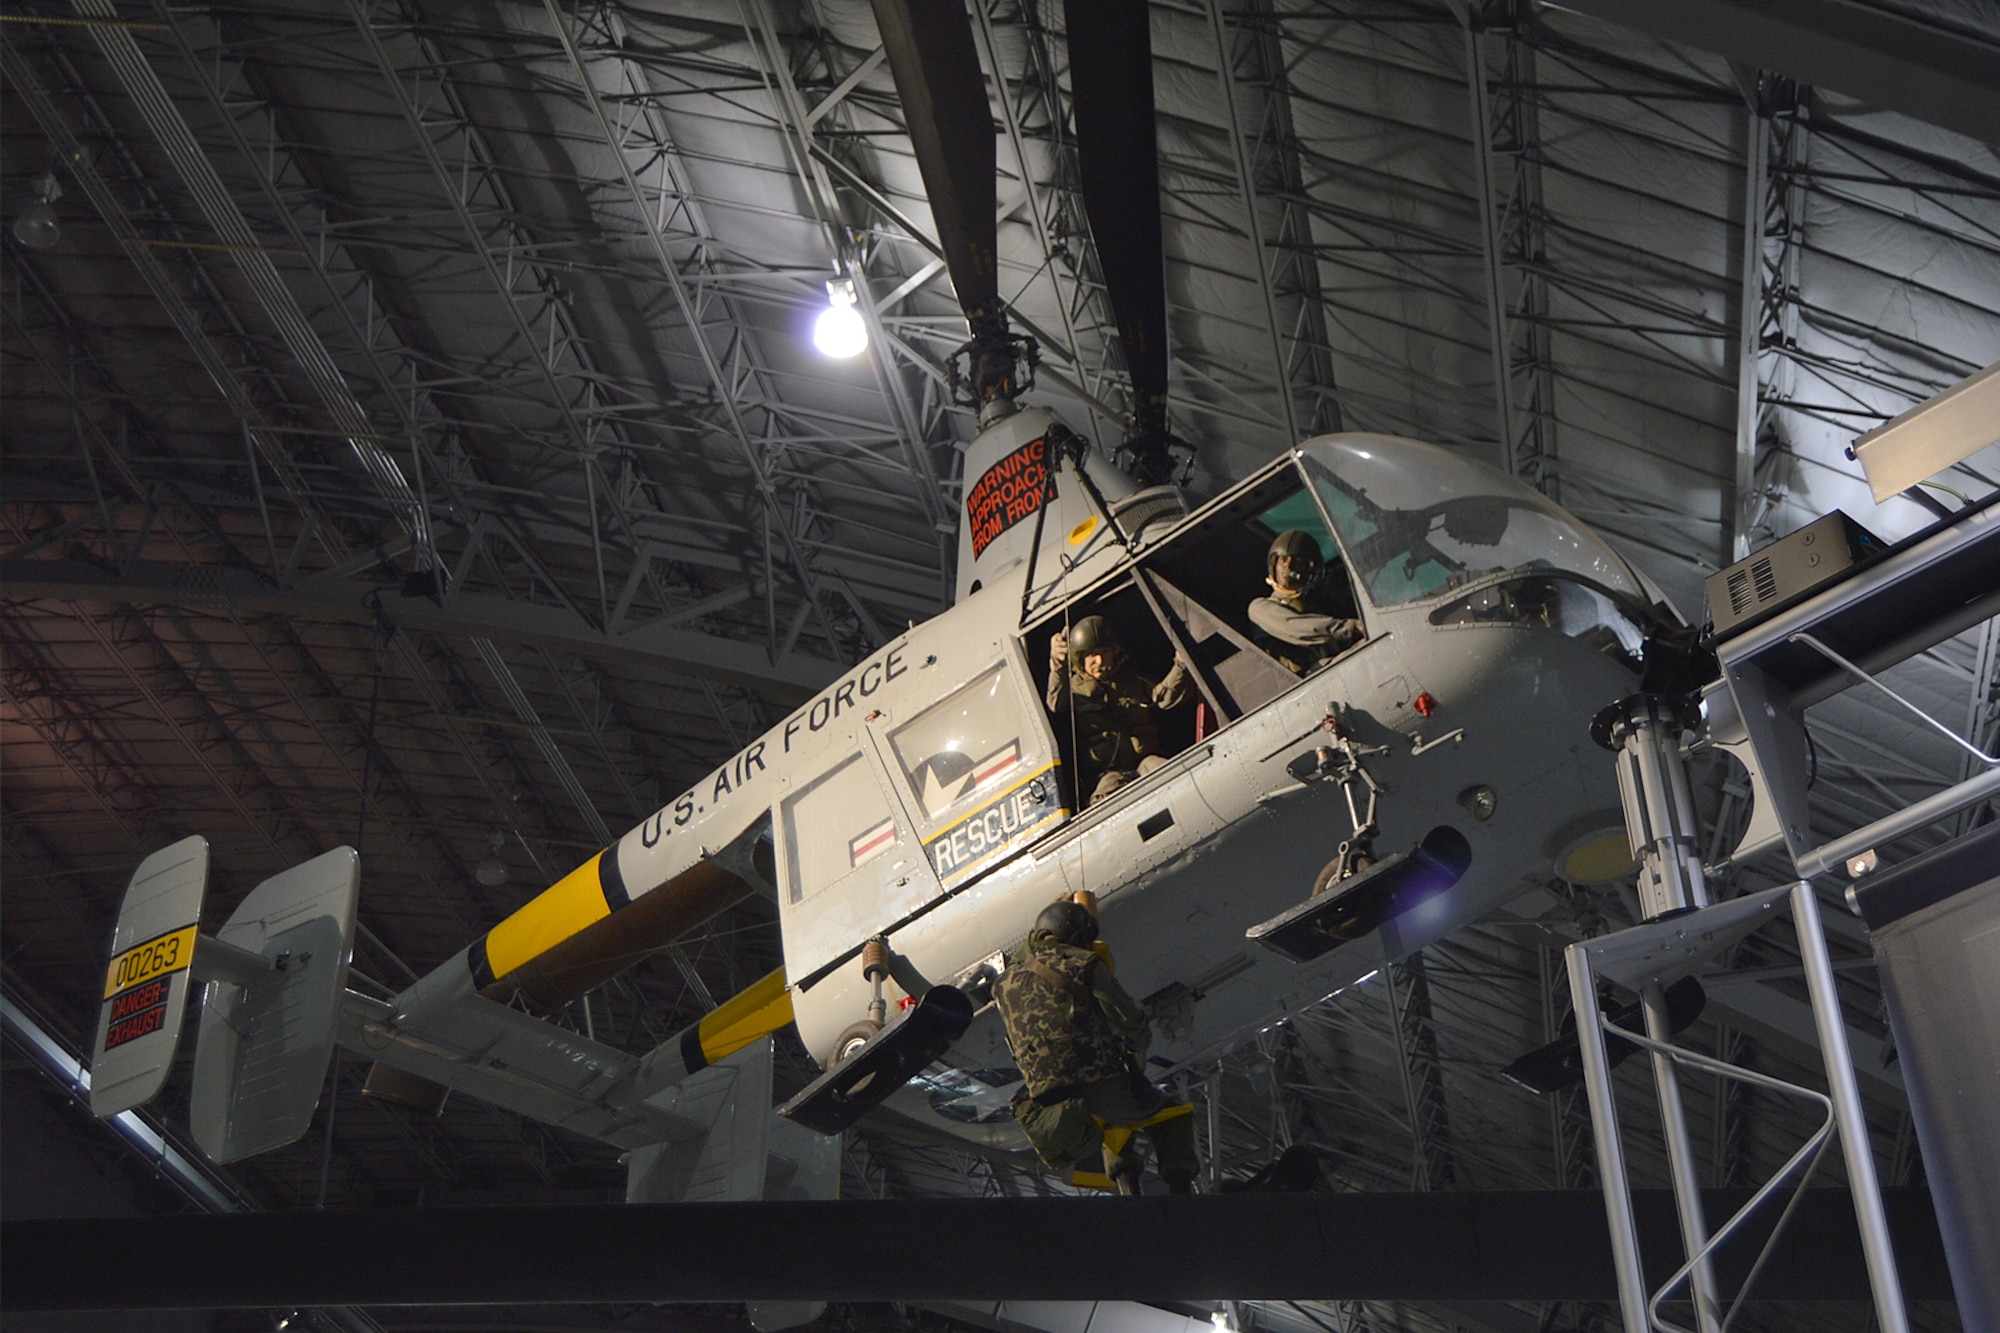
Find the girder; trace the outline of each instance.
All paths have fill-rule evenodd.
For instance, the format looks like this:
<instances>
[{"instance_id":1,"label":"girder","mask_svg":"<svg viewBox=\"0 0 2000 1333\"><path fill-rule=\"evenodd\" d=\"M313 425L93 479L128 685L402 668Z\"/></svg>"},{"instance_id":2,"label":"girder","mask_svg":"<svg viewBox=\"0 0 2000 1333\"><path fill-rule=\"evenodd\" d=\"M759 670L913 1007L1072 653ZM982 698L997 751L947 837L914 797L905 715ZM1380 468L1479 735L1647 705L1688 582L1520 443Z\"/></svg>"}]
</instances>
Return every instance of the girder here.
<instances>
[{"instance_id":1,"label":"girder","mask_svg":"<svg viewBox=\"0 0 2000 1333\"><path fill-rule=\"evenodd\" d=\"M1457 1183L1450 1122L1436 1033L1432 1020L1430 989L1423 953L1419 952L1387 969L1384 976L1411 1127L1415 1167L1413 1186L1419 1189L1451 1189Z\"/></svg>"},{"instance_id":2,"label":"girder","mask_svg":"<svg viewBox=\"0 0 2000 1333\"><path fill-rule=\"evenodd\" d=\"M1522 36L1519 9L1495 24L1492 14L1461 6L1471 93L1487 306L1503 467L1555 499L1561 500L1547 283L1549 264L1543 237L1546 212L1542 197L1539 118L1535 101L1535 51ZM1502 53L1497 81L1489 73L1490 38L1497 36Z\"/></svg>"},{"instance_id":3,"label":"girder","mask_svg":"<svg viewBox=\"0 0 2000 1333\"><path fill-rule=\"evenodd\" d=\"M1743 272L1738 339L1738 405L1734 499L1724 564L1740 560L1775 535L1768 525L1770 511L1783 494L1783 453L1788 447L1776 409L1791 397L1798 367L1783 351L1795 345L1799 318L1798 277L1803 230L1809 135L1806 92L1781 79L1752 71L1746 77L1748 97Z\"/></svg>"},{"instance_id":4,"label":"girder","mask_svg":"<svg viewBox=\"0 0 2000 1333\"><path fill-rule=\"evenodd\" d=\"M766 690L779 700L798 701L837 674L838 666L803 654L784 653L774 663L762 647L663 625L640 625L620 633L607 633L565 608L531 604L478 593L452 593L441 604L423 596L403 597L401 582L381 583L318 575L281 588L248 571L139 561L118 575L92 565L53 560L0 563L0 573L15 596L76 600L149 602L226 607L237 612L274 612L306 618L372 625L378 612L397 628L508 642L535 643L598 660L665 669Z\"/></svg>"},{"instance_id":5,"label":"girder","mask_svg":"<svg viewBox=\"0 0 2000 1333\"><path fill-rule=\"evenodd\" d=\"M1777 69L1803 82L1822 85L1886 106L1984 142L2000 142L2000 117L1988 92L2000 83L2000 49L1963 28L1887 9L1832 0L1799 0L1777 7L1726 0L1576 0L1575 9L1659 37L1721 54L1750 68Z\"/></svg>"}]
</instances>

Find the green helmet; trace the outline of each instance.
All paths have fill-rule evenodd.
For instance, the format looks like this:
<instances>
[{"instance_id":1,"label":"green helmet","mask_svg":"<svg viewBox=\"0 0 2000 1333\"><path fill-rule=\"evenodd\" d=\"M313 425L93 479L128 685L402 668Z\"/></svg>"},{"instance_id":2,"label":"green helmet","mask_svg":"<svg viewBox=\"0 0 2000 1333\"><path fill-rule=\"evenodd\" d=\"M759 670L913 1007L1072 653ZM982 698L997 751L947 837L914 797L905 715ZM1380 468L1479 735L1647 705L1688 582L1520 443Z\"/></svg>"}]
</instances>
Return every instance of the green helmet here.
<instances>
[{"instance_id":1,"label":"green helmet","mask_svg":"<svg viewBox=\"0 0 2000 1333\"><path fill-rule=\"evenodd\" d=\"M1080 948L1088 948L1097 937L1098 931L1096 919L1087 908L1071 900L1063 899L1055 902L1044 908L1036 919L1033 934L1046 933L1061 943Z\"/></svg>"},{"instance_id":2,"label":"green helmet","mask_svg":"<svg viewBox=\"0 0 2000 1333\"><path fill-rule=\"evenodd\" d=\"M1297 586L1306 587L1318 578L1322 568L1322 555L1318 543L1312 535L1302 530L1289 530L1278 535L1273 541L1267 554L1267 577L1275 580L1277 558L1281 556L1290 556Z\"/></svg>"},{"instance_id":3,"label":"green helmet","mask_svg":"<svg viewBox=\"0 0 2000 1333\"><path fill-rule=\"evenodd\" d=\"M1084 655L1119 650L1120 644L1110 622L1104 616L1092 615L1078 620L1070 629L1068 638L1069 650L1073 658L1080 660Z\"/></svg>"}]
</instances>

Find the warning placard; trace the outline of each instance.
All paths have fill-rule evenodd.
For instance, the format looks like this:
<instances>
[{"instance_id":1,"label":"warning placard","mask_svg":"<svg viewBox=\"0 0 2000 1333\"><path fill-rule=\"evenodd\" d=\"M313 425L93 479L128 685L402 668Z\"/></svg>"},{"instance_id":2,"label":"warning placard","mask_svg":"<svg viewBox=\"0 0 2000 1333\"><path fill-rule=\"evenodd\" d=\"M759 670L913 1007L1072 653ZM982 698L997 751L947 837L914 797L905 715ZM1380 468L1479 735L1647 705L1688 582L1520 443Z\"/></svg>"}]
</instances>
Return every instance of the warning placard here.
<instances>
[{"instance_id":1,"label":"warning placard","mask_svg":"<svg viewBox=\"0 0 2000 1333\"><path fill-rule=\"evenodd\" d=\"M160 977L131 990L120 993L106 1002L110 1010L102 1049L108 1051L163 1029L166 1022L168 1001L170 994L170 977Z\"/></svg>"},{"instance_id":2,"label":"warning placard","mask_svg":"<svg viewBox=\"0 0 2000 1333\"><path fill-rule=\"evenodd\" d=\"M1042 504L1047 484L1047 447L1045 439L1038 437L1008 454L978 478L967 493L965 502L975 559L997 537L1020 520L1032 516Z\"/></svg>"}]
</instances>

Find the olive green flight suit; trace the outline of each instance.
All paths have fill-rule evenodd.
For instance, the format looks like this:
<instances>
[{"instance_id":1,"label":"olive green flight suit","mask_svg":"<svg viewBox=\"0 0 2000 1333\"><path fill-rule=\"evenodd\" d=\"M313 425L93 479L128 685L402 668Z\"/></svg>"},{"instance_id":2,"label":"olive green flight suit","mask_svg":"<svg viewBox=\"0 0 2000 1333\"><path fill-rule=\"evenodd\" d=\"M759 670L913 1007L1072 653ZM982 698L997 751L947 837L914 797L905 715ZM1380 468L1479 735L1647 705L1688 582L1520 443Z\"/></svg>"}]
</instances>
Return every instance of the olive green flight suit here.
<instances>
[{"instance_id":1,"label":"olive green flight suit","mask_svg":"<svg viewBox=\"0 0 2000 1333\"><path fill-rule=\"evenodd\" d=\"M1179 660L1157 686L1136 672L1117 667L1100 678L1090 677L1074 659L1063 666L1052 666L1045 699L1061 730L1067 723L1069 710L1074 705L1076 737L1082 756L1100 773L1089 799L1090 805L1165 763L1157 711L1179 706L1187 698L1187 670Z\"/></svg>"}]
</instances>

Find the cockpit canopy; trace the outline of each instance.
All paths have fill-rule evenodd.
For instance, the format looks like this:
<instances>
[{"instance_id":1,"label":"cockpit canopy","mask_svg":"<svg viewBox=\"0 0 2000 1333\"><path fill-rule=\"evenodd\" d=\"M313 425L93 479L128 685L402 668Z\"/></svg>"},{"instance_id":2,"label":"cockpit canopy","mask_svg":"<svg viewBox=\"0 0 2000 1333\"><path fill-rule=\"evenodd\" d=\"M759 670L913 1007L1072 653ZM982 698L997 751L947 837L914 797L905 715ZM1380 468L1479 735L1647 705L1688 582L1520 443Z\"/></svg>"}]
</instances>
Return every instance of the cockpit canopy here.
<instances>
[{"instance_id":1,"label":"cockpit canopy","mask_svg":"<svg viewBox=\"0 0 2000 1333\"><path fill-rule=\"evenodd\" d=\"M1610 546L1530 487L1444 448L1388 435L1346 434L1311 439L1300 447L1306 472L1332 521L1359 590L1376 606L1391 607L1429 598L1491 574L1525 567L1573 574L1641 605L1650 601L1633 571Z\"/></svg>"}]
</instances>

